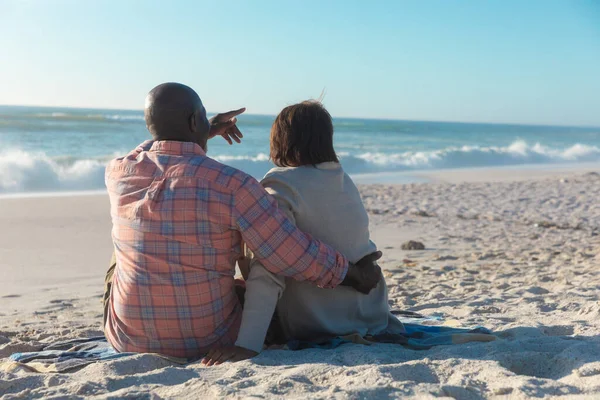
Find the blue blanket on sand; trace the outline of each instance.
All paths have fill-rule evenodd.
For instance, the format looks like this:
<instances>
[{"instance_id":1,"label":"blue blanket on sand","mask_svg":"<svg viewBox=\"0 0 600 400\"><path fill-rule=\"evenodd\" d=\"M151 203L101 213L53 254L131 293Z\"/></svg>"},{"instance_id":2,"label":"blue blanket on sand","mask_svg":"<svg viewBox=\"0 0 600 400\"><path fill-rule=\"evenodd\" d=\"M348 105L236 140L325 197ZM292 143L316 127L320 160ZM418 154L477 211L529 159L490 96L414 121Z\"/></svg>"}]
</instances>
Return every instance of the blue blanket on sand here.
<instances>
[{"instance_id":1,"label":"blue blanket on sand","mask_svg":"<svg viewBox=\"0 0 600 400\"><path fill-rule=\"evenodd\" d=\"M444 326L432 326L409 323L404 323L405 332L401 334L382 334L361 338L356 335L351 335L312 341L305 341L293 340L287 343L287 347L291 350L298 350L310 348L314 348L331 349L347 343L360 343L364 344L377 343L386 343L399 344L414 350L426 350L435 346L459 344L470 342L485 342L492 341L496 339L487 328L479 327L473 329L455 328Z\"/></svg>"},{"instance_id":2,"label":"blue blanket on sand","mask_svg":"<svg viewBox=\"0 0 600 400\"><path fill-rule=\"evenodd\" d=\"M385 334L363 337L356 335L351 335L311 341L304 341L292 340L283 347L292 350L299 350L313 348L332 349L344 344L351 343L371 344L376 343L388 343L399 344L411 349L420 350L426 350L434 346L459 344L470 342L488 342L496 339L489 330L480 327L472 329L458 328L436 325L425 325L421 323L409 322L404 322L406 320L416 321L422 318L420 322L432 319L415 314L409 315L402 313L405 318L400 318L404 323L406 332L399 334ZM78 339L57 343L44 347L41 351L13 354L7 363L12 365L0 365L1 369L8 370L15 369L19 367L36 372L49 373L53 372L57 373L73 371L95 362L133 356L136 353L118 353L109 345L104 336L83 339ZM196 360L191 360L155 355L179 364L185 364Z\"/></svg>"}]
</instances>

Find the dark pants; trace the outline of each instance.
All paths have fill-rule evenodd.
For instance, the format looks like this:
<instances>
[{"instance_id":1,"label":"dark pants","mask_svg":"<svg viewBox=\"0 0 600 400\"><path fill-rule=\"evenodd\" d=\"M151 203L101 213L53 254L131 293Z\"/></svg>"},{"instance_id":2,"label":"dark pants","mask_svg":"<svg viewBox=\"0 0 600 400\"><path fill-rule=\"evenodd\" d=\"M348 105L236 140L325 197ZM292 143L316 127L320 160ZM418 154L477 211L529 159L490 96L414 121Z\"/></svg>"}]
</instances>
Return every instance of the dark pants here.
<instances>
[{"instance_id":1,"label":"dark pants","mask_svg":"<svg viewBox=\"0 0 600 400\"><path fill-rule=\"evenodd\" d=\"M113 253L107 273L105 279L104 292L102 300L103 308L103 330L105 326L108 313L109 302L111 293L113 276L116 265L116 257L114 251Z\"/></svg>"}]
</instances>

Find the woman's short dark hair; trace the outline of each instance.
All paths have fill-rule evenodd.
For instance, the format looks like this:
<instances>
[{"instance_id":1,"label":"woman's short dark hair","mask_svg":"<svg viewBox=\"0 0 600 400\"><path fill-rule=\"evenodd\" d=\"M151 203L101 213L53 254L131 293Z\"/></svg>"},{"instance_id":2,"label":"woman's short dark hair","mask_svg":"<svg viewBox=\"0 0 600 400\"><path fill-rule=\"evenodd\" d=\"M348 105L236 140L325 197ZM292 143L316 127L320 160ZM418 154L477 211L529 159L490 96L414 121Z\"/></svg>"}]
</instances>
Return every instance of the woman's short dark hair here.
<instances>
[{"instance_id":1,"label":"woman's short dark hair","mask_svg":"<svg viewBox=\"0 0 600 400\"><path fill-rule=\"evenodd\" d=\"M295 167L305 165L314 165L325 162L339 162L333 146L333 125L331 116L321 103L316 101L305 101L284 108L276 118L271 128L270 145L270 157L274 164L281 167Z\"/></svg>"}]
</instances>

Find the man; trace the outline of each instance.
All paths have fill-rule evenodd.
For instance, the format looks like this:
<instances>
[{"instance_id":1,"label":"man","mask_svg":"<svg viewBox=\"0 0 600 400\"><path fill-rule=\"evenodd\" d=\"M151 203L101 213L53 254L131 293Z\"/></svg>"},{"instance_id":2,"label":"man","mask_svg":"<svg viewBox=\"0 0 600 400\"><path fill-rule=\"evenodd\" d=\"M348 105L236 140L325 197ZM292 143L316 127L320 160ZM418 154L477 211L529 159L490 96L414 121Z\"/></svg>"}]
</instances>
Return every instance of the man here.
<instances>
[{"instance_id":1,"label":"man","mask_svg":"<svg viewBox=\"0 0 600 400\"><path fill-rule=\"evenodd\" d=\"M242 239L269 271L296 279L310 281L322 287L334 287L343 282L365 293L376 286L380 276L380 268L371 261L380 258L381 252L363 261L364 266L355 266L333 249L301 232L290 223L258 182L243 172L219 163L206 156L207 140L222 135L229 143L240 142L241 134L237 128L235 116L246 110L242 109L218 115L209 121L200 98L190 87L175 83L165 83L154 88L146 97L145 120L153 139L143 143L126 156L109 162L106 172L106 183L110 198L116 263L106 306L105 335L117 351L150 352L191 359L200 357L212 348L230 346L235 342L241 319L241 308L234 289L235 262L241 255Z\"/></svg>"}]
</instances>

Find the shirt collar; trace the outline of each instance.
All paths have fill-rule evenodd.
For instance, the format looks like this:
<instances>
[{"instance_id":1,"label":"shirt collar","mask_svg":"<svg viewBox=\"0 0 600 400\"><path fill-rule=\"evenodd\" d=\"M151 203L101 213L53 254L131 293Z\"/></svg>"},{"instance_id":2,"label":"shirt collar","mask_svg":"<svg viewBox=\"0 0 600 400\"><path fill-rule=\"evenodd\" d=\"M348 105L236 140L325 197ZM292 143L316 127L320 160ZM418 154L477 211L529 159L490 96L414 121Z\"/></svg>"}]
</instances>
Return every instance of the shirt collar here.
<instances>
[{"instance_id":1,"label":"shirt collar","mask_svg":"<svg viewBox=\"0 0 600 400\"><path fill-rule=\"evenodd\" d=\"M337 162L324 162L322 163L317 164L314 166L318 169L325 170L336 170L341 169L341 164Z\"/></svg>"},{"instance_id":2,"label":"shirt collar","mask_svg":"<svg viewBox=\"0 0 600 400\"><path fill-rule=\"evenodd\" d=\"M173 155L198 155L205 156L206 154L204 150L197 144L192 142L170 141L165 140L159 141L148 140L144 142L139 146L139 150Z\"/></svg>"}]
</instances>

